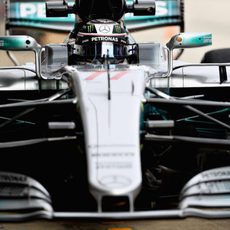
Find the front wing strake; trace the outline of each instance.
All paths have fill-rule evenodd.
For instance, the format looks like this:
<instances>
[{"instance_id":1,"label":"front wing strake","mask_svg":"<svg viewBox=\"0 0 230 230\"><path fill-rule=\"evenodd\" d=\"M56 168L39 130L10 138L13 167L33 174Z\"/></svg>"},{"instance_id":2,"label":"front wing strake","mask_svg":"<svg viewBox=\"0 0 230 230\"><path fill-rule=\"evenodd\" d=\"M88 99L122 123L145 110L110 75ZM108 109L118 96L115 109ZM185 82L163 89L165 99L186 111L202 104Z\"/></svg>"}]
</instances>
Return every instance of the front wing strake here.
<instances>
[{"instance_id":1,"label":"front wing strake","mask_svg":"<svg viewBox=\"0 0 230 230\"><path fill-rule=\"evenodd\" d=\"M227 166L204 171L195 176L187 182L181 191L178 209L164 210L139 211L123 212L55 212L52 207L52 198L44 187L38 182L32 178L22 174L6 172L0 172L0 221L11 221L9 222L22 221L36 219L86 219L131 219L150 219L198 217L203 218L230 218L230 191L229 187L230 181L230 166Z\"/></svg>"}]
</instances>

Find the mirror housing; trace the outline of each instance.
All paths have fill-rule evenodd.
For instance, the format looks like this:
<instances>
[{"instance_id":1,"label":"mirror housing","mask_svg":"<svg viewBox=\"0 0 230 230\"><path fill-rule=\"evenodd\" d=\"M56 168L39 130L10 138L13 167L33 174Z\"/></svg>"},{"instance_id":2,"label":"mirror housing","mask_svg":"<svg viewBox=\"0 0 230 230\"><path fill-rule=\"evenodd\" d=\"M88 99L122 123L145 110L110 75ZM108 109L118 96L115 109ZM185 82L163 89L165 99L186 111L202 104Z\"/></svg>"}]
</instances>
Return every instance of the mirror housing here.
<instances>
[{"instance_id":1,"label":"mirror housing","mask_svg":"<svg viewBox=\"0 0 230 230\"><path fill-rule=\"evenodd\" d=\"M171 50L179 48L183 49L184 48L192 48L205 46L212 45L212 34L208 33L181 33L172 37L168 43L166 45L169 50Z\"/></svg>"},{"instance_id":2,"label":"mirror housing","mask_svg":"<svg viewBox=\"0 0 230 230\"><path fill-rule=\"evenodd\" d=\"M168 72L161 77L170 77L171 73L172 75L173 67L173 50L176 49L193 48L198 47L207 46L212 44L212 34L208 33L179 33L181 34L174 35L166 45L168 52ZM169 80L168 82L168 88L169 86Z\"/></svg>"},{"instance_id":3,"label":"mirror housing","mask_svg":"<svg viewBox=\"0 0 230 230\"><path fill-rule=\"evenodd\" d=\"M29 36L13 35L15 36L0 36L0 50L18 51L25 51L30 50L35 51L40 50L40 46L35 39Z\"/></svg>"},{"instance_id":4,"label":"mirror housing","mask_svg":"<svg viewBox=\"0 0 230 230\"><path fill-rule=\"evenodd\" d=\"M35 69L38 76L40 77L40 55L41 47L39 43L32 37L31 36L17 35L11 35L9 36L0 36L0 50L11 51L33 51L35 54Z\"/></svg>"}]
</instances>

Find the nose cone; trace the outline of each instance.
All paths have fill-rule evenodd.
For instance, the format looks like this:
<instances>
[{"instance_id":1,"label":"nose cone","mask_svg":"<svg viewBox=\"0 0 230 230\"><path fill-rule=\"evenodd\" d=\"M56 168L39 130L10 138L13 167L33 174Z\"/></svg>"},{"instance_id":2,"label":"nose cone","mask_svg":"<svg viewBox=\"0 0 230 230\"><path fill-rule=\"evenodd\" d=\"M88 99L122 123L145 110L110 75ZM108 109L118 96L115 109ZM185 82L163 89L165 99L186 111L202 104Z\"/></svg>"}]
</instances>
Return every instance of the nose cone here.
<instances>
[{"instance_id":1,"label":"nose cone","mask_svg":"<svg viewBox=\"0 0 230 230\"><path fill-rule=\"evenodd\" d=\"M110 175L112 176L106 176L102 178L101 177L100 183L104 186L108 188L119 188L117 189L124 187L124 186L128 186L132 183L131 182L130 178L122 176Z\"/></svg>"}]
</instances>

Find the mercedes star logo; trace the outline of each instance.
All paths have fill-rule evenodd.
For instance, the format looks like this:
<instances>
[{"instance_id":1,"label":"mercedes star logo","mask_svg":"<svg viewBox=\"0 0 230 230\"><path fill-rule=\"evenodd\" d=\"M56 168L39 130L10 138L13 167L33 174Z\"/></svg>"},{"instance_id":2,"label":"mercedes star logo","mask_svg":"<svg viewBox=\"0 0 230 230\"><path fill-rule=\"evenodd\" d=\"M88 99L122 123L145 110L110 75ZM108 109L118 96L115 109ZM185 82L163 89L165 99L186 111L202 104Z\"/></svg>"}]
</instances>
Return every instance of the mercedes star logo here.
<instances>
[{"instance_id":1,"label":"mercedes star logo","mask_svg":"<svg viewBox=\"0 0 230 230\"><path fill-rule=\"evenodd\" d=\"M99 27L99 31L102 33L109 33L110 31L110 27L106 25L103 25Z\"/></svg>"}]
</instances>

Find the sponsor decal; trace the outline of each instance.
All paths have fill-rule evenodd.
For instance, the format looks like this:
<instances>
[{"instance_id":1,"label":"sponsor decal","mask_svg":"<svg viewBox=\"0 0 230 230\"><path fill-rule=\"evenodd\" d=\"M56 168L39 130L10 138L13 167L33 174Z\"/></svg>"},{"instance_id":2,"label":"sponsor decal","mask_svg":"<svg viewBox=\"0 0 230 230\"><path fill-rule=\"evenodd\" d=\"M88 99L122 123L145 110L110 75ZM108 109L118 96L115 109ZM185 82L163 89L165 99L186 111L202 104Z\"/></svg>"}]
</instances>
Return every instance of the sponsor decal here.
<instances>
[{"instance_id":1,"label":"sponsor decal","mask_svg":"<svg viewBox=\"0 0 230 230\"><path fill-rule=\"evenodd\" d=\"M25 182L27 181L27 177L25 176L13 174L0 174L0 182L3 183L20 183Z\"/></svg>"},{"instance_id":2,"label":"sponsor decal","mask_svg":"<svg viewBox=\"0 0 230 230\"><path fill-rule=\"evenodd\" d=\"M0 47L4 47L4 40L0 40Z\"/></svg>"},{"instance_id":3,"label":"sponsor decal","mask_svg":"<svg viewBox=\"0 0 230 230\"><path fill-rule=\"evenodd\" d=\"M88 76L85 80L93 80L100 76L100 75L104 75L103 74L107 72L105 71L96 71L98 72L94 72ZM126 71L122 71L124 72L119 72L111 75L113 75L111 78L111 80L118 80L122 78L129 72ZM127 154L126 156L128 156Z\"/></svg>"},{"instance_id":4,"label":"sponsor decal","mask_svg":"<svg viewBox=\"0 0 230 230\"><path fill-rule=\"evenodd\" d=\"M212 43L212 37L211 36L208 36L204 37L204 43Z\"/></svg>"},{"instance_id":5,"label":"sponsor decal","mask_svg":"<svg viewBox=\"0 0 230 230\"><path fill-rule=\"evenodd\" d=\"M213 178L213 179L225 177L229 177L230 175L230 170L228 169L224 170L218 170L209 172L205 172L201 174L204 179L208 179Z\"/></svg>"},{"instance_id":6,"label":"sponsor decal","mask_svg":"<svg viewBox=\"0 0 230 230\"><path fill-rule=\"evenodd\" d=\"M84 39L80 42L82 42L82 44L87 43L91 40L88 39Z\"/></svg>"},{"instance_id":7,"label":"sponsor decal","mask_svg":"<svg viewBox=\"0 0 230 230\"><path fill-rule=\"evenodd\" d=\"M116 75L111 78L111 80L118 80L124 76L129 72L125 71L123 72L117 73Z\"/></svg>"},{"instance_id":8,"label":"sponsor decal","mask_svg":"<svg viewBox=\"0 0 230 230\"><path fill-rule=\"evenodd\" d=\"M127 44L127 40L121 39L120 38L120 42L124 44Z\"/></svg>"},{"instance_id":9,"label":"sponsor decal","mask_svg":"<svg viewBox=\"0 0 230 230\"><path fill-rule=\"evenodd\" d=\"M167 2L165 1L156 1L156 16L163 16L168 15L169 12L167 6Z\"/></svg>"},{"instance_id":10,"label":"sponsor decal","mask_svg":"<svg viewBox=\"0 0 230 230\"><path fill-rule=\"evenodd\" d=\"M97 71L99 72L95 72L89 75L86 79L87 80L93 80L99 76L100 75L106 72L104 71Z\"/></svg>"},{"instance_id":11,"label":"sponsor decal","mask_svg":"<svg viewBox=\"0 0 230 230\"><path fill-rule=\"evenodd\" d=\"M61 22L70 22L74 23L75 19L75 15L73 14L68 15L68 17L52 18L47 18L46 15L45 3L43 2L38 2L21 2L11 3L10 6L10 11L9 18L12 18L20 20L21 19L29 19L33 21L43 21L47 22L52 21Z\"/></svg>"},{"instance_id":12,"label":"sponsor decal","mask_svg":"<svg viewBox=\"0 0 230 230\"><path fill-rule=\"evenodd\" d=\"M19 6L20 17L24 18L31 17L43 18L46 17L45 6L45 4L43 3L21 3Z\"/></svg>"},{"instance_id":13,"label":"sponsor decal","mask_svg":"<svg viewBox=\"0 0 230 230\"><path fill-rule=\"evenodd\" d=\"M94 29L94 25L90 24L91 25L87 25L87 32L90 33L94 32L95 28Z\"/></svg>"},{"instance_id":14,"label":"sponsor decal","mask_svg":"<svg viewBox=\"0 0 230 230\"><path fill-rule=\"evenodd\" d=\"M114 28L114 33L122 33L123 32L120 25L115 25Z\"/></svg>"},{"instance_id":15,"label":"sponsor decal","mask_svg":"<svg viewBox=\"0 0 230 230\"><path fill-rule=\"evenodd\" d=\"M116 37L92 37L91 40L93 42L104 42L102 41L108 42L106 41L111 42L117 42L120 40Z\"/></svg>"},{"instance_id":16,"label":"sponsor decal","mask_svg":"<svg viewBox=\"0 0 230 230\"><path fill-rule=\"evenodd\" d=\"M102 33L105 33L106 34L110 32L110 27L106 25L103 25L99 27L99 31Z\"/></svg>"}]
</instances>

